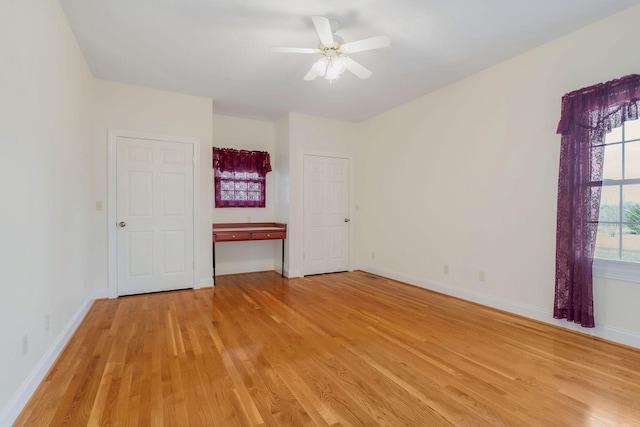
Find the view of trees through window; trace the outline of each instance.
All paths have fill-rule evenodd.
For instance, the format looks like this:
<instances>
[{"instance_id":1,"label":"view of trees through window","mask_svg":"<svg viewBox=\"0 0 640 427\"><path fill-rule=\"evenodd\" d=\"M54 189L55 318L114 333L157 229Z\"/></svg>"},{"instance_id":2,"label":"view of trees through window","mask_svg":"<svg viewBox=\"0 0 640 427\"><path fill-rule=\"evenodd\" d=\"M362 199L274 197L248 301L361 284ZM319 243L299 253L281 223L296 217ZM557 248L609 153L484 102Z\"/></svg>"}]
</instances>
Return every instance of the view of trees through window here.
<instances>
[{"instance_id":1,"label":"view of trees through window","mask_svg":"<svg viewBox=\"0 0 640 427\"><path fill-rule=\"evenodd\" d=\"M599 258L640 263L640 120L628 121L622 126L612 130L605 138L605 150L602 189L595 257Z\"/></svg>"}]
</instances>

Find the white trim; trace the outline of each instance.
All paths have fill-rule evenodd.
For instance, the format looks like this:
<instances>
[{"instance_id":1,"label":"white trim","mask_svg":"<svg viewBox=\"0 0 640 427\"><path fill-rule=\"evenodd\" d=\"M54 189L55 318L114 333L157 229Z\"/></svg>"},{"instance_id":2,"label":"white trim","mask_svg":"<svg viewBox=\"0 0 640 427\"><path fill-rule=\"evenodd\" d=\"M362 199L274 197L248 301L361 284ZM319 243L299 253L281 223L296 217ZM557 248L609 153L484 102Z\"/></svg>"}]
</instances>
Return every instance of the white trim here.
<instances>
[{"instance_id":1,"label":"white trim","mask_svg":"<svg viewBox=\"0 0 640 427\"><path fill-rule=\"evenodd\" d=\"M193 154L194 158L193 171L193 188L194 192L193 201L193 258L194 266L192 287L195 289L200 270L200 264L198 254L200 250L200 234L198 230L200 226L200 191L199 184L200 142L198 138L190 137L147 133L112 129L108 129L108 165L107 169L108 177L108 277L108 298L114 298L118 297L117 284L117 278L116 217L116 141L118 137L122 137L160 141L186 143L193 144Z\"/></svg>"},{"instance_id":2,"label":"white trim","mask_svg":"<svg viewBox=\"0 0 640 427\"><path fill-rule=\"evenodd\" d=\"M207 268L198 261L202 258L198 256L201 252L201 233L199 230L201 229L200 216L201 211L200 200L200 140L197 138L189 138L189 142L193 144L193 233L193 281L194 289L199 288L198 283L202 281L200 272L200 268ZM208 228L208 233L210 233L210 228ZM211 284L213 281L211 278Z\"/></svg>"},{"instance_id":3,"label":"white trim","mask_svg":"<svg viewBox=\"0 0 640 427\"><path fill-rule=\"evenodd\" d=\"M594 259L592 270L593 275L598 277L618 280L636 283L640 283L640 263L601 259Z\"/></svg>"},{"instance_id":4,"label":"white trim","mask_svg":"<svg viewBox=\"0 0 640 427\"><path fill-rule=\"evenodd\" d=\"M480 293L467 290L440 283L425 280L376 267L363 265L359 268L364 271L434 291L519 315L574 331L630 346L640 348L640 334L631 331L605 326L598 325L594 328L583 328L578 325L562 320L553 318L552 313L533 307L519 304Z\"/></svg>"},{"instance_id":5,"label":"white trim","mask_svg":"<svg viewBox=\"0 0 640 427\"><path fill-rule=\"evenodd\" d=\"M27 377L7 403L0 413L0 426L10 426L17 418L27 403L58 357L73 334L84 318L94 301L99 298L104 298L105 294L105 289L99 289L89 299L84 302L73 316L35 366Z\"/></svg>"}]
</instances>

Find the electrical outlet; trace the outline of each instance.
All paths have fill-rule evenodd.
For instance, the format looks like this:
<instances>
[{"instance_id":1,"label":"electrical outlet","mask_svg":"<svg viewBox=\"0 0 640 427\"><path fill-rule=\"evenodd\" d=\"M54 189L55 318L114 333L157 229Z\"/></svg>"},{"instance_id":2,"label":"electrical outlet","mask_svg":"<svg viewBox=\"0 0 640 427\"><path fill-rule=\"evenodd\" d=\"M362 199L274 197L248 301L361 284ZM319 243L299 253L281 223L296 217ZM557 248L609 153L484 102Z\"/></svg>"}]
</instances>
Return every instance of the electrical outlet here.
<instances>
[{"instance_id":1,"label":"electrical outlet","mask_svg":"<svg viewBox=\"0 0 640 427\"><path fill-rule=\"evenodd\" d=\"M96 201L96 211L102 211L104 210L104 206L103 201Z\"/></svg>"},{"instance_id":2,"label":"electrical outlet","mask_svg":"<svg viewBox=\"0 0 640 427\"><path fill-rule=\"evenodd\" d=\"M48 332L50 328L50 319L49 314L46 314L45 317L45 331Z\"/></svg>"},{"instance_id":3,"label":"electrical outlet","mask_svg":"<svg viewBox=\"0 0 640 427\"><path fill-rule=\"evenodd\" d=\"M479 271L478 277L479 281L484 282L486 277L484 271Z\"/></svg>"},{"instance_id":4,"label":"electrical outlet","mask_svg":"<svg viewBox=\"0 0 640 427\"><path fill-rule=\"evenodd\" d=\"M371 251L371 258L374 259L375 259L375 251Z\"/></svg>"},{"instance_id":5,"label":"electrical outlet","mask_svg":"<svg viewBox=\"0 0 640 427\"><path fill-rule=\"evenodd\" d=\"M443 268L444 274L449 274L449 267L448 265L444 265L444 270Z\"/></svg>"},{"instance_id":6,"label":"electrical outlet","mask_svg":"<svg viewBox=\"0 0 640 427\"><path fill-rule=\"evenodd\" d=\"M26 334L22 339L22 356L26 356L26 355L28 352L28 337Z\"/></svg>"}]
</instances>

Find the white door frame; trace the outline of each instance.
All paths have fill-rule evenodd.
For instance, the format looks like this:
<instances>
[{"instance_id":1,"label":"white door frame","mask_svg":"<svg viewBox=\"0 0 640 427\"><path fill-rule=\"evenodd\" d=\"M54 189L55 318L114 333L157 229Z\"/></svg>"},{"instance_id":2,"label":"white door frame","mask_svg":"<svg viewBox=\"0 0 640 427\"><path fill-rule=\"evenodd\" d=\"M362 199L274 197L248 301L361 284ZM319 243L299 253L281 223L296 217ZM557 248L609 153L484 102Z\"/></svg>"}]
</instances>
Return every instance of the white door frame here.
<instances>
[{"instance_id":1,"label":"white door frame","mask_svg":"<svg viewBox=\"0 0 640 427\"><path fill-rule=\"evenodd\" d=\"M199 138L157 134L111 129L108 129L108 152L107 156L108 190L107 194L108 226L108 298L118 298L117 279L117 243L116 192L116 142L118 137L124 137L160 141L186 143L193 144L194 161L193 168L193 186L194 192L193 205L193 237L194 271L192 287L195 288L199 270L199 262L200 234L198 230L200 226L199 173Z\"/></svg>"}]
</instances>

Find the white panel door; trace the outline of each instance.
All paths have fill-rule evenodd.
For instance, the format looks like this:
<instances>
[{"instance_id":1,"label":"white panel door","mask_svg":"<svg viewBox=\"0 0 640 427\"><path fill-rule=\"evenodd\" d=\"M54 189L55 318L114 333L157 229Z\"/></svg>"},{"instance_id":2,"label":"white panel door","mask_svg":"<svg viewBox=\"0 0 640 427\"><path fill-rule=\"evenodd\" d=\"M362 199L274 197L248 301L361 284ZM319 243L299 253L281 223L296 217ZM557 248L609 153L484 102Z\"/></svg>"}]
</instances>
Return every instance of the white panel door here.
<instances>
[{"instance_id":1,"label":"white panel door","mask_svg":"<svg viewBox=\"0 0 640 427\"><path fill-rule=\"evenodd\" d=\"M118 296L194 287L194 214L193 210L194 186L193 144L177 142L157 141L118 136L116 142L116 205L117 231L116 236L117 266L117 284Z\"/></svg>"},{"instance_id":2,"label":"white panel door","mask_svg":"<svg viewBox=\"0 0 640 427\"><path fill-rule=\"evenodd\" d=\"M349 268L348 260L349 248L349 168L348 159L328 157L304 155L304 255L303 274L307 275L345 271Z\"/></svg>"}]
</instances>

